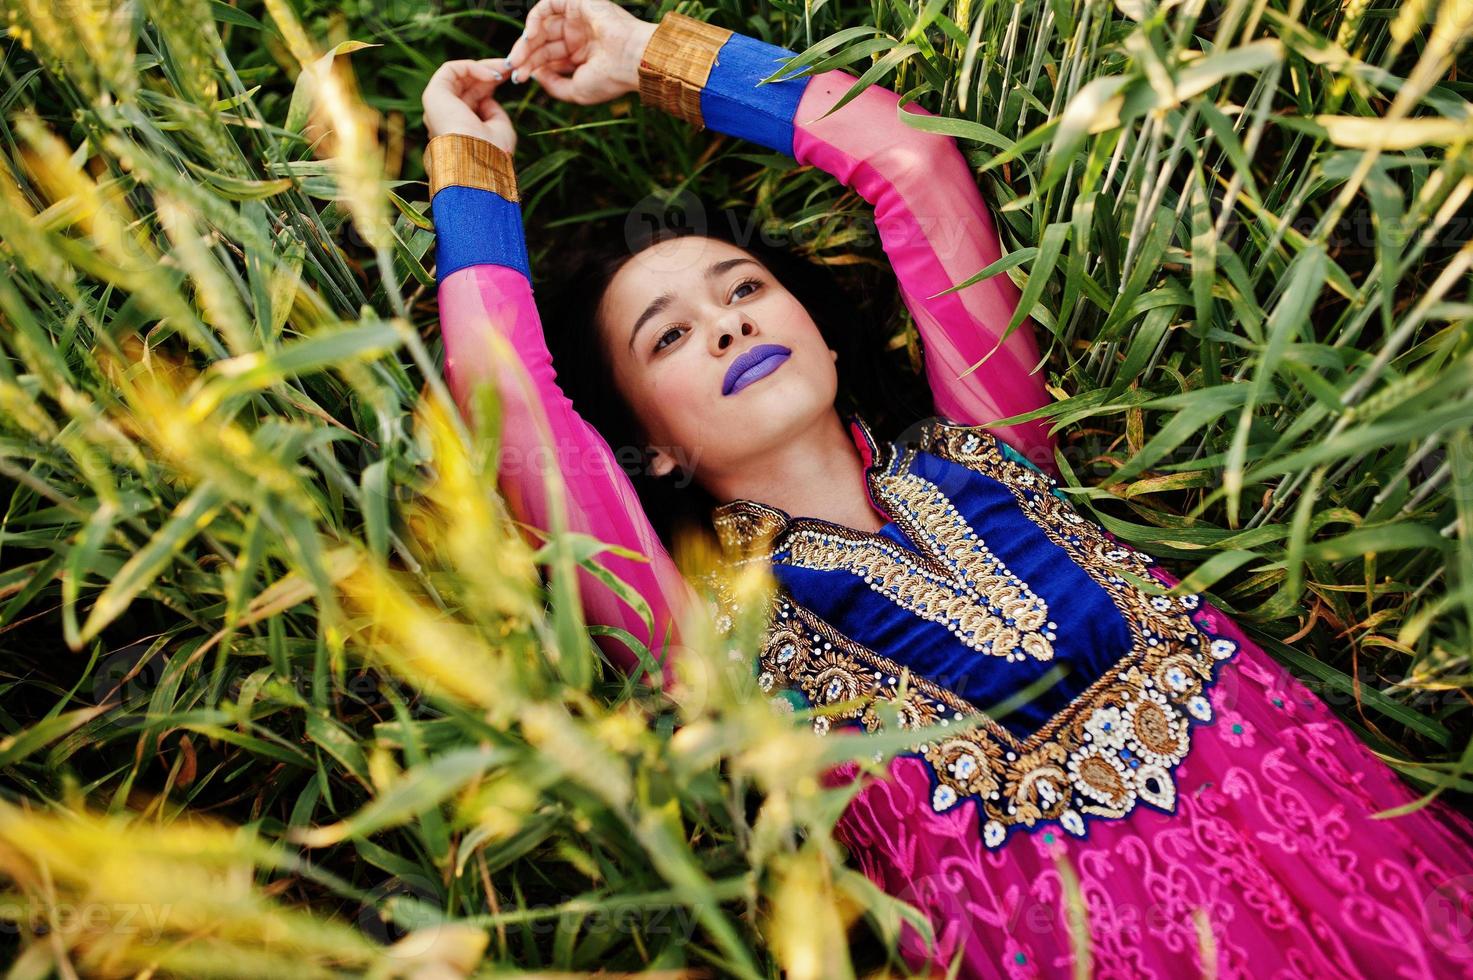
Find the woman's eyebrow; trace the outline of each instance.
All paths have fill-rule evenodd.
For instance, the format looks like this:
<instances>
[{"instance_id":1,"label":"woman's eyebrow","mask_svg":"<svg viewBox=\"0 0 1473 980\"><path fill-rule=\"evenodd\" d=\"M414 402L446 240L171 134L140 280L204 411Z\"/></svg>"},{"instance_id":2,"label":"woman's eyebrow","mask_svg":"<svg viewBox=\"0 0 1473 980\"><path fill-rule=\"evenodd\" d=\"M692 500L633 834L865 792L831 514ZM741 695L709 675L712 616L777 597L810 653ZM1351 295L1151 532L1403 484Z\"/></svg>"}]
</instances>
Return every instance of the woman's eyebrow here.
<instances>
[{"instance_id":1,"label":"woman's eyebrow","mask_svg":"<svg viewBox=\"0 0 1473 980\"><path fill-rule=\"evenodd\" d=\"M629 350L633 350L634 342L638 332L645 323L668 308L674 299L674 293L666 292L655 299L646 307L634 324L629 337ZM738 265L745 263L761 266L756 260L748 257L735 257L713 263L705 272L705 278L710 279L718 276Z\"/></svg>"}]
</instances>

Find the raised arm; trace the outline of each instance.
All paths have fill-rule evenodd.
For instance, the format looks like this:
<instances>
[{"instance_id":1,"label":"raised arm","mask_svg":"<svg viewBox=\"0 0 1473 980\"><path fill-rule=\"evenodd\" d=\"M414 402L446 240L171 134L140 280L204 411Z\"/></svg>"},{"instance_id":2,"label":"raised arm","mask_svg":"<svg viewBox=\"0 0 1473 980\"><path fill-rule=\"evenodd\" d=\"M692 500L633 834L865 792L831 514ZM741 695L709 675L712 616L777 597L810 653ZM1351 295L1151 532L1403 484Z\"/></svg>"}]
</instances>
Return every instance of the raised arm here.
<instances>
[{"instance_id":1,"label":"raised arm","mask_svg":"<svg viewBox=\"0 0 1473 980\"><path fill-rule=\"evenodd\" d=\"M461 132L442 132L431 139L425 154L435 227L438 292L447 379L453 395L466 414L477 383L491 380L501 401L500 480L510 511L520 520L541 530L551 527L554 481L561 481L568 528L648 557L648 563L604 552L599 562L643 596L652 608L655 630L653 636L637 613L597 577L580 569L579 589L588 623L625 629L661 657L666 636L688 596L684 582L647 519L635 491L604 439L575 410L558 385L534 300L511 154L489 140ZM600 645L618 664L632 671L638 661L627 645L603 637ZM671 659L666 657L662 684L672 680Z\"/></svg>"},{"instance_id":2,"label":"raised arm","mask_svg":"<svg viewBox=\"0 0 1473 980\"><path fill-rule=\"evenodd\" d=\"M952 138L911 128L899 116L898 95L873 85L835 113L824 116L857 81L840 70L759 86L794 53L672 12L663 18L644 49L639 71L641 99L700 126L754 141L830 173L874 206L877 230L924 343L927 374L939 413L963 424L980 424L1033 410L1048 402L1031 321L1026 320L997 347L1018 304L1019 292L1006 275L998 275L945 296L935 296L999 259L1002 247L971 170ZM996 429L999 436L1030 459L1054 470L1053 445L1044 423L1035 421Z\"/></svg>"}]
</instances>

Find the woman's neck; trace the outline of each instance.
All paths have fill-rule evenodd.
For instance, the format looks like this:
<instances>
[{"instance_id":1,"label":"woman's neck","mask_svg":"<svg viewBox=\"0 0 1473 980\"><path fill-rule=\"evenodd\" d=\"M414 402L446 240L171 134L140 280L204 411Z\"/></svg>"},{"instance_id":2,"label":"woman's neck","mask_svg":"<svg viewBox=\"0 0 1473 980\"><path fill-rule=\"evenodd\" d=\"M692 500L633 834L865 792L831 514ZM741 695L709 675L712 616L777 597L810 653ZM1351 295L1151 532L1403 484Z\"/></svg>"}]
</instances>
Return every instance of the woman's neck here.
<instances>
[{"instance_id":1,"label":"woman's neck","mask_svg":"<svg viewBox=\"0 0 1473 980\"><path fill-rule=\"evenodd\" d=\"M724 475L707 475L706 488L719 500L749 499L778 508L793 516L812 517L864 531L876 531L886 520L871 504L864 478L865 464L838 412L830 412L817 424L764 455L760 466L745 467L743 472Z\"/></svg>"}]
</instances>

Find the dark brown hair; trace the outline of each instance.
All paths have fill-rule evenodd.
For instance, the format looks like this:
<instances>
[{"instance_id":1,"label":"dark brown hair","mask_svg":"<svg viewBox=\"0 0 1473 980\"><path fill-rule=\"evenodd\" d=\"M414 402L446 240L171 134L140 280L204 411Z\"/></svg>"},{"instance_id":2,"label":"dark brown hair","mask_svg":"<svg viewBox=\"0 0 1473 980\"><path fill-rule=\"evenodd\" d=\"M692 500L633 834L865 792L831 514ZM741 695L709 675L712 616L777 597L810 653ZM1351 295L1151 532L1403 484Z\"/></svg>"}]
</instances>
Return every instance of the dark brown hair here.
<instances>
[{"instance_id":1,"label":"dark brown hair","mask_svg":"<svg viewBox=\"0 0 1473 980\"><path fill-rule=\"evenodd\" d=\"M869 265L839 272L787 249L770 245L751 235L745 241L732 229L754 227L739 221L670 222L668 212L655 217L633 211L620 228L615 222L580 226L572 235L560 233L535 263L537 300L560 386L582 416L597 428L629 475L649 517L667 547L681 529L710 529L710 511L718 503L686 473L657 478L650 473L646 438L636 417L614 385L612 365L598 331L597 312L614 274L633 256L659 242L695 234L726 241L749 253L804 305L830 347L839 353L837 410L862 415L879 438L886 438L934 411L928 386L902 361L905 353L887 350L887 340L897 332L899 305L891 274Z\"/></svg>"}]
</instances>

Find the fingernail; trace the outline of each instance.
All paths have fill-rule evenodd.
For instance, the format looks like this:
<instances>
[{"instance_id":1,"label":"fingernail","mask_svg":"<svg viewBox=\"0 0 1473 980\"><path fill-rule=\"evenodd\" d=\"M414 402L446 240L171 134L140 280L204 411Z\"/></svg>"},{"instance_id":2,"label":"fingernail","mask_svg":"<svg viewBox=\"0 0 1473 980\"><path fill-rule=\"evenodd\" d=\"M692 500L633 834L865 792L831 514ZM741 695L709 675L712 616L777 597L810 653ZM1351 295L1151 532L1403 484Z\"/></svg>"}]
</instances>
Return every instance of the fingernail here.
<instances>
[{"instance_id":1,"label":"fingernail","mask_svg":"<svg viewBox=\"0 0 1473 980\"><path fill-rule=\"evenodd\" d=\"M525 79L525 72L520 69L513 72L511 76L511 81L515 84L521 84Z\"/></svg>"}]
</instances>

